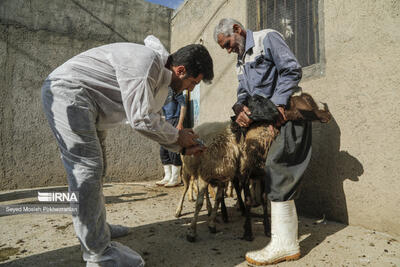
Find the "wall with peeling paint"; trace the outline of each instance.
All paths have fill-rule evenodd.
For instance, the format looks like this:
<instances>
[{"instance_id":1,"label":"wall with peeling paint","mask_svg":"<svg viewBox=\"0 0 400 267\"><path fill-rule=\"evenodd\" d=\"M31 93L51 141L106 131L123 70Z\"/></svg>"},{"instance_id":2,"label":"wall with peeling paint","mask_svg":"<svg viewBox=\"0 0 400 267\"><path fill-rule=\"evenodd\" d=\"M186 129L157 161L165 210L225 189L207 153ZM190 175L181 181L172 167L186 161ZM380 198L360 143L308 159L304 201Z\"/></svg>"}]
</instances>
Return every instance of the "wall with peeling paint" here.
<instances>
[{"instance_id":1,"label":"wall with peeling paint","mask_svg":"<svg viewBox=\"0 0 400 267\"><path fill-rule=\"evenodd\" d=\"M65 174L60 158L57 146L43 113L40 100L40 89L45 78L52 70L76 54L96 46L114 42L133 42L142 43L146 35L152 34L160 38L166 47L170 48L170 20L172 9L153 4L140 0L119 0L115 1L103 0L51 0L1 0L0 5L0 120L1 124L0 133L0 190L51 185L61 185L66 183ZM111 129L107 138L108 171L106 181L133 181L154 178L162 175L159 153L159 145L137 134L128 126Z\"/></svg>"}]
</instances>

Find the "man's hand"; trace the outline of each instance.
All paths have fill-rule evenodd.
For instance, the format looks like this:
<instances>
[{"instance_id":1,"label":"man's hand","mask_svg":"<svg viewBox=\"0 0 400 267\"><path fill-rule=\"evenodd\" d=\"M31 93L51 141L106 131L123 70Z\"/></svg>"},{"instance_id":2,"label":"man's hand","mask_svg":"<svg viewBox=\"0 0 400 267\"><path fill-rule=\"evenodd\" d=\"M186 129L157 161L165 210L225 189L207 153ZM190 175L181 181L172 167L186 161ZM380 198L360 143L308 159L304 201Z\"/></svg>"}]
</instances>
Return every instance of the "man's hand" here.
<instances>
[{"instance_id":1,"label":"man's hand","mask_svg":"<svg viewBox=\"0 0 400 267\"><path fill-rule=\"evenodd\" d=\"M179 130L179 136L177 142L181 147L189 148L189 147L197 145L197 142L194 140L199 137L194 133L192 129L181 129L183 130Z\"/></svg>"},{"instance_id":2,"label":"man's hand","mask_svg":"<svg viewBox=\"0 0 400 267\"><path fill-rule=\"evenodd\" d=\"M285 108L282 106L277 106L277 108L280 114L279 118L278 118L276 123L275 124L276 127L278 128L282 125L286 123L287 119L286 115L285 114Z\"/></svg>"},{"instance_id":3,"label":"man's hand","mask_svg":"<svg viewBox=\"0 0 400 267\"><path fill-rule=\"evenodd\" d=\"M196 145L194 146L193 146L186 148L185 153L185 155L192 155L196 156L204 152L207 148L206 146L202 145Z\"/></svg>"},{"instance_id":4,"label":"man's hand","mask_svg":"<svg viewBox=\"0 0 400 267\"><path fill-rule=\"evenodd\" d=\"M237 115L236 123L237 123L242 127L249 127L249 126L252 122L252 120L247 116L251 115L251 112L247 106L243 106L243 110Z\"/></svg>"},{"instance_id":5,"label":"man's hand","mask_svg":"<svg viewBox=\"0 0 400 267\"><path fill-rule=\"evenodd\" d=\"M179 130L183 130L184 128L183 124L177 123L179 124L175 127Z\"/></svg>"}]
</instances>

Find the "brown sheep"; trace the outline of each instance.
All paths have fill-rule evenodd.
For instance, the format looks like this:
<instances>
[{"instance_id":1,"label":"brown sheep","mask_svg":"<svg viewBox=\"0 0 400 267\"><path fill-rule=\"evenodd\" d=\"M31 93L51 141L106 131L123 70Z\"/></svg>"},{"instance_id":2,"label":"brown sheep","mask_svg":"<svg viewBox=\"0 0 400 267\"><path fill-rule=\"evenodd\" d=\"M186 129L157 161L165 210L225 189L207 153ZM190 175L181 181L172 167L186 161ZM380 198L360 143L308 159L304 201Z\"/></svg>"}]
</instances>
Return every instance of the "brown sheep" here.
<instances>
[{"instance_id":1,"label":"brown sheep","mask_svg":"<svg viewBox=\"0 0 400 267\"><path fill-rule=\"evenodd\" d=\"M250 149L256 149L261 152L261 147L265 149L265 145L267 139L273 140L274 135L270 131L267 124L263 123L256 123L249 128L245 141L241 138L237 139L237 133L233 133L231 122L218 122L214 123L206 123L199 126L194 130L209 148L204 153L197 157L187 156L183 156L182 179L184 183L184 189L175 214L178 218L181 214L185 195L193 179L197 179L199 186L194 216L186 238L191 242L195 241L196 235L196 226L198 214L203 204L204 197L206 197L208 210L210 215L208 222L208 226L211 232L216 233L215 220L218 208L221 203L222 219L227 222L227 214L223 195L225 186L227 181L234 181L236 192L237 190L238 201L243 213L246 217L244 239L248 240L252 240L249 210L251 206L250 203L258 202L253 200L247 183L249 175L255 174L255 167L260 168L264 162L253 164L258 159L265 162L264 155L267 151L260 157L251 153ZM217 186L217 190L214 207L211 210L211 206L208 196L208 186L210 183ZM246 205L241 198L241 191L239 188L239 183L244 185ZM269 233L269 221L264 219L266 232ZM241 163L241 161L246 161L248 156L253 157L248 164ZM257 140L262 143L257 146L253 143ZM253 139L257 134L259 138ZM267 212L263 215L266 219ZM242 155L242 150L246 155ZM266 203L264 200L262 204Z\"/></svg>"},{"instance_id":2,"label":"brown sheep","mask_svg":"<svg viewBox=\"0 0 400 267\"><path fill-rule=\"evenodd\" d=\"M277 129L269 126L270 124L263 122L253 122L247 130L243 143L241 147L241 152L243 160L240 161L240 174L236 182L235 186L238 195L242 189L244 190L245 204L241 208L243 214L246 218L244 226L244 232L243 239L250 241L253 240L250 211L251 207L262 205L263 209L263 222L265 235L270 236L270 226L267 207L267 197L265 191L265 186L264 177L266 176L265 169L265 163L269 149L275 137L278 133ZM239 204L240 205L241 198L238 198ZM239 185L243 186L241 189Z\"/></svg>"},{"instance_id":3,"label":"brown sheep","mask_svg":"<svg viewBox=\"0 0 400 267\"><path fill-rule=\"evenodd\" d=\"M233 179L240 167L239 163L240 155L240 151L239 144L236 140L235 136L232 132L230 126L231 122L215 122L211 123L205 123L195 128L194 130L204 142L207 146L207 150L200 155L195 157L189 156L183 156L182 179L184 182L184 190L176 212L176 217L179 217L181 214L184 198L189 186L190 178L193 177L198 180L199 186L198 195L196 201L194 217L191 224L187 235L187 239L192 242L196 239L196 227L198 215L203 204L204 196L208 196L208 185L211 183L217 185L217 191L215 199L215 203L208 221L208 225L211 232L216 232L215 221L216 214L223 197L224 184L228 181ZM226 209L222 209L224 221L227 221Z\"/></svg>"}]
</instances>

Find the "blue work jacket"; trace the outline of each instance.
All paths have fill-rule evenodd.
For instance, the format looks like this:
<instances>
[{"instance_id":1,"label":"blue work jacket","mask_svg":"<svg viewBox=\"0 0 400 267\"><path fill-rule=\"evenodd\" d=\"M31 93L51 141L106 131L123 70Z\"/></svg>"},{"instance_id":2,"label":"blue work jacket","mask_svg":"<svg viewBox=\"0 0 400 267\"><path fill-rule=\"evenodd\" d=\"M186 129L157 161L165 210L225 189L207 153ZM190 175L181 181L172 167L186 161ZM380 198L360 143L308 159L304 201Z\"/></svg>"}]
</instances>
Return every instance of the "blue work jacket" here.
<instances>
[{"instance_id":1,"label":"blue work jacket","mask_svg":"<svg viewBox=\"0 0 400 267\"><path fill-rule=\"evenodd\" d=\"M186 105L186 101L185 97L182 92L177 94L175 93L171 87L169 87L168 95L163 107L162 108L166 120L169 120L175 118L179 118L180 116L181 107Z\"/></svg>"},{"instance_id":2,"label":"blue work jacket","mask_svg":"<svg viewBox=\"0 0 400 267\"><path fill-rule=\"evenodd\" d=\"M302 76L302 72L301 67L296 58L284 40L280 33L269 29L253 32L247 29L246 39L245 52L242 58L238 57L237 68L237 72L239 83L237 93L238 103L243 103L248 96L260 95L269 99L276 105L281 105L286 106L291 95L299 89L298 84Z\"/></svg>"}]
</instances>

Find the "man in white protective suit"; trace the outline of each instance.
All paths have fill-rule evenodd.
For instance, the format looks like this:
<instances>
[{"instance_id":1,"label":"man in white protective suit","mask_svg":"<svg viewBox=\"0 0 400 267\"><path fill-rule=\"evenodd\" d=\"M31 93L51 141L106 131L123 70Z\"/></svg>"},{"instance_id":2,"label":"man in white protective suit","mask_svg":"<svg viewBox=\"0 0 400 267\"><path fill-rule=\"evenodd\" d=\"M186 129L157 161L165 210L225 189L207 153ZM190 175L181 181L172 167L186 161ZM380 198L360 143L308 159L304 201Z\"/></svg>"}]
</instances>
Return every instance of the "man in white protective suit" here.
<instances>
[{"instance_id":1,"label":"man in white protective suit","mask_svg":"<svg viewBox=\"0 0 400 267\"><path fill-rule=\"evenodd\" d=\"M210 82L214 76L212 59L204 46L198 44L188 45L169 55L159 40L153 36L148 36L144 41L145 45L130 43L116 43L93 48L74 57L55 69L47 78L42 88L42 101L45 113L61 153L61 158L66 171L70 192L79 192L79 203L74 204L78 211L72 214L74 228L81 245L86 266L116 266L120 267L135 266L144 266L144 261L138 253L110 239L128 234L130 228L118 225L111 225L106 222L105 204L102 189L102 178L105 172L104 146L105 131L120 124L129 123L133 129L170 150L188 155L197 155L205 149L194 141L197 137L191 129L178 130L162 118L161 110L168 94L168 85L177 93L186 89L190 91L201 81Z\"/></svg>"}]
</instances>

